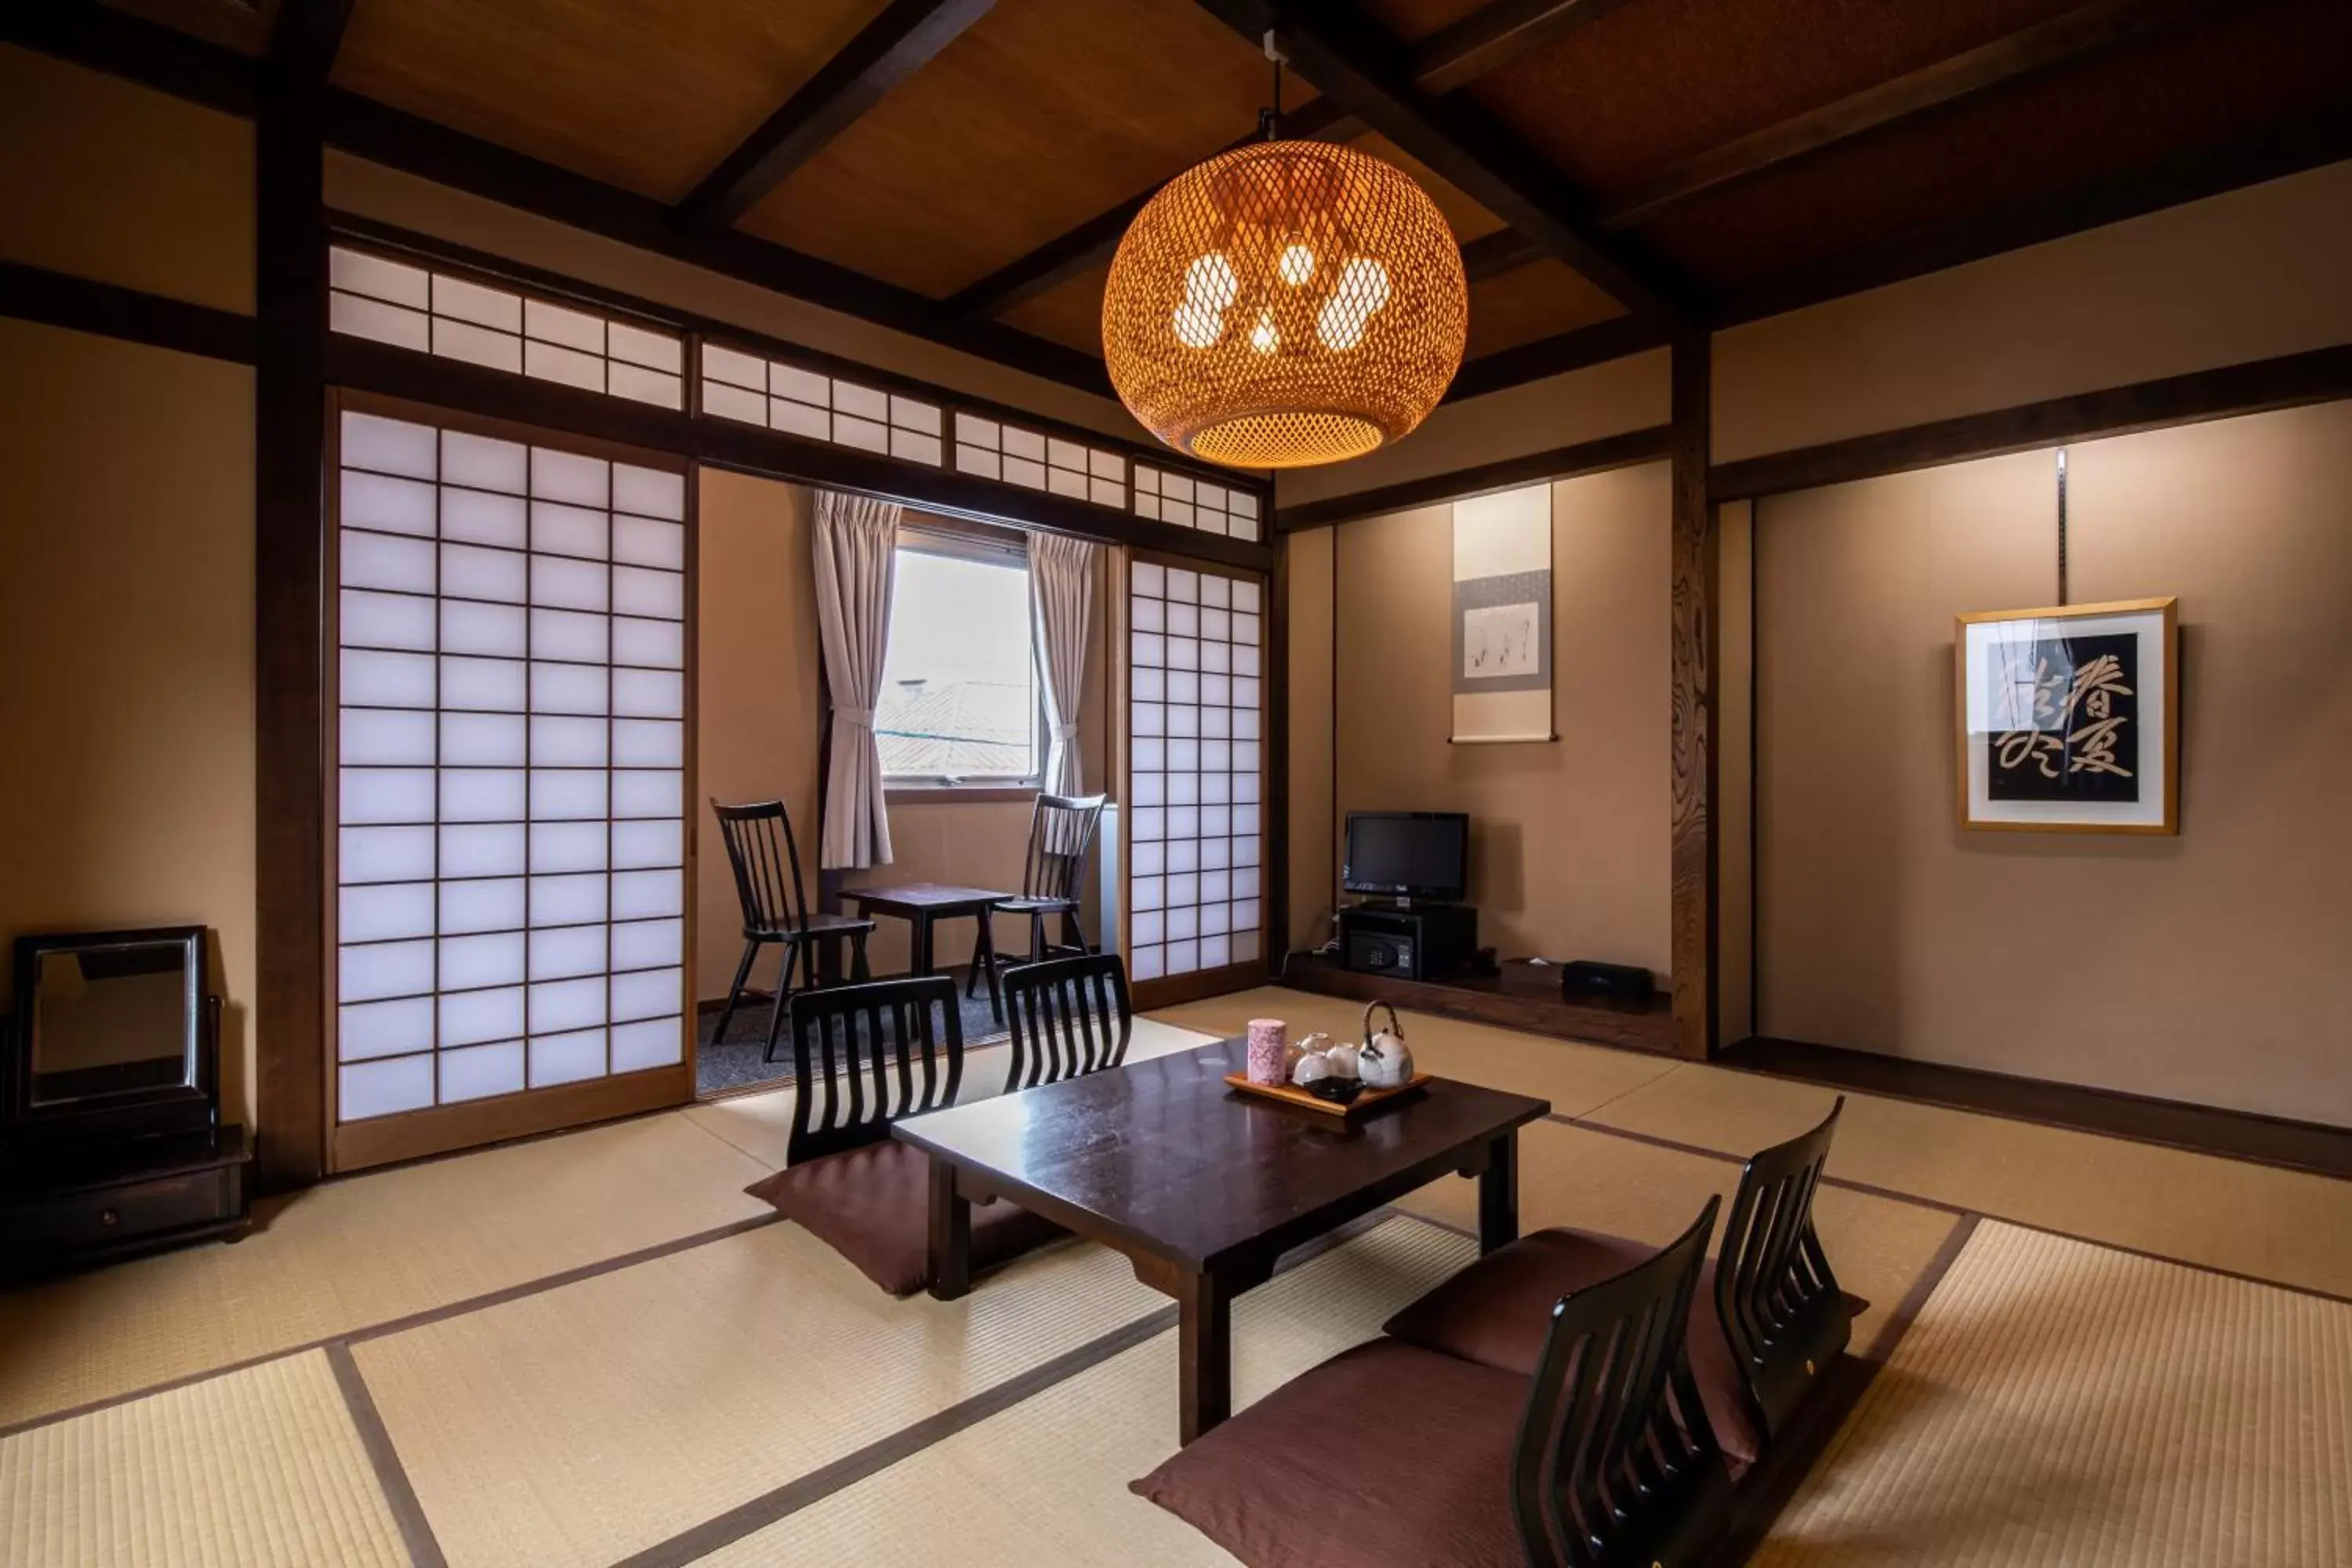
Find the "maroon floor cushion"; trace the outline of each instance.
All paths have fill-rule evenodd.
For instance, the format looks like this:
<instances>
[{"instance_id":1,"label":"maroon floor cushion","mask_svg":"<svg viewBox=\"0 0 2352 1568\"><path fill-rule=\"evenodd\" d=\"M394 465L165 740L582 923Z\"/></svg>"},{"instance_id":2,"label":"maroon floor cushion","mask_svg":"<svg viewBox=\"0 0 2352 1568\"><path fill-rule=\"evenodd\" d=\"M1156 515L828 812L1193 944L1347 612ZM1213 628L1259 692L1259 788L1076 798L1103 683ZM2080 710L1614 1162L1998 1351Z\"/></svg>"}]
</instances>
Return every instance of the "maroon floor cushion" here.
<instances>
[{"instance_id":1,"label":"maroon floor cushion","mask_svg":"<svg viewBox=\"0 0 2352 1568\"><path fill-rule=\"evenodd\" d=\"M1353 1348L1306 1373L1202 1436L1130 1487L1254 1568L1525 1568L1527 1558L1514 1525L1509 1493L1512 1451L1527 1398L1529 1380L1388 1339Z\"/></svg>"},{"instance_id":2,"label":"maroon floor cushion","mask_svg":"<svg viewBox=\"0 0 2352 1568\"><path fill-rule=\"evenodd\" d=\"M926 1284L929 1165L925 1152L893 1139L785 1168L745 1189L814 1233L892 1296L911 1295ZM971 1206L971 1260L975 1271L1001 1263L1046 1242L1068 1236L1065 1229L1000 1199Z\"/></svg>"},{"instance_id":3,"label":"maroon floor cushion","mask_svg":"<svg viewBox=\"0 0 2352 1568\"><path fill-rule=\"evenodd\" d=\"M1564 1227L1534 1232L1480 1259L1403 1310L1385 1325L1385 1332L1410 1343L1531 1378L1539 1361L1552 1306L1563 1296L1619 1275L1655 1256L1656 1247L1636 1241ZM1693 1303L1686 1343L1695 1383L1734 1479L1757 1462L1765 1436L1749 1407L1737 1363L1714 1306L1714 1258L1704 1263Z\"/></svg>"}]
</instances>

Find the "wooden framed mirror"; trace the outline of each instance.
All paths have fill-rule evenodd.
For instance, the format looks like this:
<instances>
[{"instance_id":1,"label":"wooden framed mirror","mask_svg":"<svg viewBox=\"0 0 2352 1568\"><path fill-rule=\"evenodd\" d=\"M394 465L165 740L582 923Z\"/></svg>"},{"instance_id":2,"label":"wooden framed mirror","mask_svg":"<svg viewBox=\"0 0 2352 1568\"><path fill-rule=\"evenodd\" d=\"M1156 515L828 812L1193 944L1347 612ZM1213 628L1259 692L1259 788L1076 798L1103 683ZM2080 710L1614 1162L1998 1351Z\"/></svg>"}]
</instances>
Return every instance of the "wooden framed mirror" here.
<instances>
[{"instance_id":1,"label":"wooden framed mirror","mask_svg":"<svg viewBox=\"0 0 2352 1568\"><path fill-rule=\"evenodd\" d=\"M173 927L142 931L26 935L16 942L16 1048L9 1096L13 1120L27 1137L118 1137L207 1129L214 1120L215 1058L211 1000L205 984L204 927Z\"/></svg>"}]
</instances>

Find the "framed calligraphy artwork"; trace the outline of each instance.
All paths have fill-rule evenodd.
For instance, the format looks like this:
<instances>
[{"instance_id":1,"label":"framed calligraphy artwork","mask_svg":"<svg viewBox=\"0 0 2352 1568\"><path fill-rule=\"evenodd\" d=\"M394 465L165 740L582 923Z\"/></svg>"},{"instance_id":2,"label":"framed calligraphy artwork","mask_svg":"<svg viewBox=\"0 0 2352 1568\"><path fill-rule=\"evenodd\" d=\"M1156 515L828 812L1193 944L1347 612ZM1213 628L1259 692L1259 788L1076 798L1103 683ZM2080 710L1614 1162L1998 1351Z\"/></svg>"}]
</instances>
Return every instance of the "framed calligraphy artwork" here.
<instances>
[{"instance_id":1,"label":"framed calligraphy artwork","mask_svg":"<svg viewBox=\"0 0 2352 1568\"><path fill-rule=\"evenodd\" d=\"M2177 600L2167 598L1959 616L1956 631L1959 815L1964 828L2170 834L2178 830L2179 711Z\"/></svg>"}]
</instances>

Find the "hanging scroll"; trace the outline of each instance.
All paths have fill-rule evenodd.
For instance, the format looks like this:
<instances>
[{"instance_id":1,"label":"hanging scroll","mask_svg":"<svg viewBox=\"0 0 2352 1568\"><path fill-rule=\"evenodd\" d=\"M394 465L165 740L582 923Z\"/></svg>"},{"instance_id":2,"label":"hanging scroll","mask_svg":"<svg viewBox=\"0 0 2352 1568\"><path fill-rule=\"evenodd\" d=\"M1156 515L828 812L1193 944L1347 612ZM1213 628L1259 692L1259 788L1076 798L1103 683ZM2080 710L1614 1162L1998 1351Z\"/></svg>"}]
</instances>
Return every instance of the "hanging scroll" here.
<instances>
[{"instance_id":1,"label":"hanging scroll","mask_svg":"<svg viewBox=\"0 0 2352 1568\"><path fill-rule=\"evenodd\" d=\"M1553 741L1551 485L1544 485L1459 501L1453 506L1453 741L1475 744Z\"/></svg>"}]
</instances>

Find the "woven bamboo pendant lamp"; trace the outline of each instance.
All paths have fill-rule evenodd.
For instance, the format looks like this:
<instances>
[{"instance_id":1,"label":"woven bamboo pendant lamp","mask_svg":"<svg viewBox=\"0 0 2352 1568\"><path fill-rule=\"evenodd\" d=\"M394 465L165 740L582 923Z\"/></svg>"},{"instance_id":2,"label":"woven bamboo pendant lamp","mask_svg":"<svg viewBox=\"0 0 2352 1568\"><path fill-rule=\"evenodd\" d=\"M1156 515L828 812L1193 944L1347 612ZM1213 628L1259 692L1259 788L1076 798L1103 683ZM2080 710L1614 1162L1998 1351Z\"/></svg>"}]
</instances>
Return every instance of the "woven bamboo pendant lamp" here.
<instances>
[{"instance_id":1,"label":"woven bamboo pendant lamp","mask_svg":"<svg viewBox=\"0 0 2352 1568\"><path fill-rule=\"evenodd\" d=\"M1270 141L1229 151L1179 175L1148 202L1122 239L1111 265L1103 309L1103 337L1109 376L1138 421L1171 447L1211 462L1244 468L1299 468L1356 458L1410 433L1438 402L1463 360L1467 318L1466 283L1455 238L1436 206L1412 179L1390 164L1348 147L1313 141Z\"/></svg>"}]
</instances>

